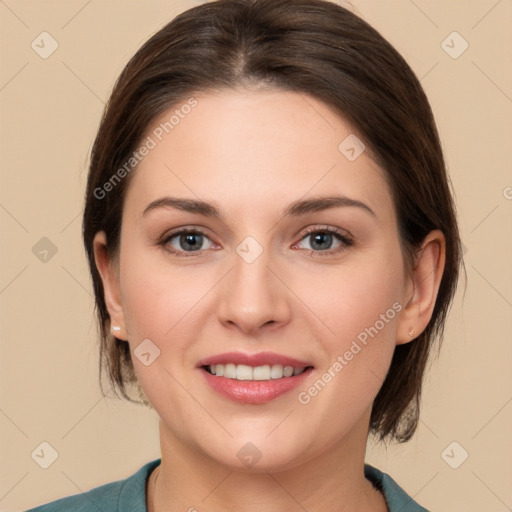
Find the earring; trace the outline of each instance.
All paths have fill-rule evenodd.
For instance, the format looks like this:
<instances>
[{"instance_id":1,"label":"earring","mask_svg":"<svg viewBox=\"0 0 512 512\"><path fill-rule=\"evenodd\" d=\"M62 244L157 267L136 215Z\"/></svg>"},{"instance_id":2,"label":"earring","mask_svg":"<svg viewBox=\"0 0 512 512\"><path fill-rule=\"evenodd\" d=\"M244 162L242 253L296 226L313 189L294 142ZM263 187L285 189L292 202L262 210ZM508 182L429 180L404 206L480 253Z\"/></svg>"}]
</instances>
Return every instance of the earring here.
<instances>
[{"instance_id":1,"label":"earring","mask_svg":"<svg viewBox=\"0 0 512 512\"><path fill-rule=\"evenodd\" d=\"M121 329L120 326L112 326L111 329L114 334L118 332L120 332Z\"/></svg>"},{"instance_id":2,"label":"earring","mask_svg":"<svg viewBox=\"0 0 512 512\"><path fill-rule=\"evenodd\" d=\"M410 337L413 337L414 335L414 329L411 328L409 332L408 333Z\"/></svg>"}]
</instances>

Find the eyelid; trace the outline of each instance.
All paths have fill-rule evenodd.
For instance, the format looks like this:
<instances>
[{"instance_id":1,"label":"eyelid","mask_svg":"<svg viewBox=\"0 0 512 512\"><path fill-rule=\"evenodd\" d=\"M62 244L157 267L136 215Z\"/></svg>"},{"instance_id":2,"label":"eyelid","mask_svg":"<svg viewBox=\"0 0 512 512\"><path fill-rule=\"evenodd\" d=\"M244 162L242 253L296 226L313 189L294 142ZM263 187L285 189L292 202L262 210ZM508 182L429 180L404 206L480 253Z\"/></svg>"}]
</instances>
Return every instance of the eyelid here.
<instances>
[{"instance_id":1,"label":"eyelid","mask_svg":"<svg viewBox=\"0 0 512 512\"><path fill-rule=\"evenodd\" d=\"M304 249L302 251L309 255L324 257L335 255L345 251L350 247L354 246L355 244L354 240L351 234L345 231L335 227L326 225L322 226L317 225L315 226L309 226L300 239L298 243L305 239L312 234L317 233L328 233L334 236L341 244L341 246L337 248L324 250ZM293 245L296 246L297 242Z\"/></svg>"},{"instance_id":2,"label":"eyelid","mask_svg":"<svg viewBox=\"0 0 512 512\"><path fill-rule=\"evenodd\" d=\"M206 231L205 228L190 225L180 227L165 233L159 240L156 244L166 247L170 241L172 239L182 234L199 234L210 240L213 244L218 245ZM166 249L169 253L181 256L193 256L201 254L206 250L203 249L196 251L183 251L172 249L173 250Z\"/></svg>"},{"instance_id":3,"label":"eyelid","mask_svg":"<svg viewBox=\"0 0 512 512\"><path fill-rule=\"evenodd\" d=\"M301 240L308 235L313 233L322 232L327 232L338 235L343 238L348 240L353 241L352 235L347 231L333 226L327 225L312 225L314 226L309 226L305 229L303 234Z\"/></svg>"}]
</instances>

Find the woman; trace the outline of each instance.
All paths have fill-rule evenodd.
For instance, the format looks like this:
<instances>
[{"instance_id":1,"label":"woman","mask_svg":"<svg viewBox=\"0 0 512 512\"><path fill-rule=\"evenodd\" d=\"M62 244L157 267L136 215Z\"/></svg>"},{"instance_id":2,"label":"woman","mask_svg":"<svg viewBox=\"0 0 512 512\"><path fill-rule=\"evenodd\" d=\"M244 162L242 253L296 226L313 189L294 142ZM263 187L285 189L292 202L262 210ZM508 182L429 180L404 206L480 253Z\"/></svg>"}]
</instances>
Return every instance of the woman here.
<instances>
[{"instance_id":1,"label":"woman","mask_svg":"<svg viewBox=\"0 0 512 512\"><path fill-rule=\"evenodd\" d=\"M366 22L334 3L317 0L221 0L187 10L153 36L126 65L111 95L92 151L83 223L83 235L94 286L101 337L101 361L111 384L124 398L134 401L133 390L160 415L161 458L144 465L134 476L33 509L42 512L66 510L139 511L217 510L316 511L425 511L389 476L363 462L369 433L381 440L409 441L417 428L423 371L434 340L442 337L444 322L456 287L460 263L460 239L441 147L430 106L416 77L400 55Z\"/></svg>"}]
</instances>

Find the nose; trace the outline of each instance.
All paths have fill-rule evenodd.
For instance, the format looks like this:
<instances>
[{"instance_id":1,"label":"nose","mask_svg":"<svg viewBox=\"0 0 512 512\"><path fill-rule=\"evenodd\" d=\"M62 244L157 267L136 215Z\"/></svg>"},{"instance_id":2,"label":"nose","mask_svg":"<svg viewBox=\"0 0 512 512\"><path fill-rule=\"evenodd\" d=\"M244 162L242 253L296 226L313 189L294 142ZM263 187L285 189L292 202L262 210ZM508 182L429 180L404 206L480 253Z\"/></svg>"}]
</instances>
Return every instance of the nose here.
<instances>
[{"instance_id":1,"label":"nose","mask_svg":"<svg viewBox=\"0 0 512 512\"><path fill-rule=\"evenodd\" d=\"M269 332L280 328L290 321L290 297L292 293L279 273L269 251L265 249L256 260L251 262L237 253L233 257L233 268L222 281L218 309L218 316L221 323L231 329L236 329L245 334L255 335L261 330Z\"/></svg>"}]
</instances>

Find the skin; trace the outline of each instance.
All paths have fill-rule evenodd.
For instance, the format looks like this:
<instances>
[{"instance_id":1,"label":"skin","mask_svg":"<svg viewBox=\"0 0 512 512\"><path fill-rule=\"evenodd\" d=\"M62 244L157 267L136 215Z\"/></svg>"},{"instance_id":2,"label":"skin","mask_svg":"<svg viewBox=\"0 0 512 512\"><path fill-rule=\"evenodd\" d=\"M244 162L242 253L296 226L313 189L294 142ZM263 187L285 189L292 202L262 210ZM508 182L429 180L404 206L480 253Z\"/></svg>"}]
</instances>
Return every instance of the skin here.
<instances>
[{"instance_id":1,"label":"skin","mask_svg":"<svg viewBox=\"0 0 512 512\"><path fill-rule=\"evenodd\" d=\"M122 326L116 337L129 341L132 351L146 338L159 347L161 354L149 367L132 357L140 385L160 418L161 465L150 476L147 487L148 512L188 510L299 511L387 511L383 495L364 478L363 467L372 403L386 374L396 344L411 342L426 326L431 317L444 266L445 242L442 232L432 231L424 240L414 271L407 272L400 247L395 209L382 171L366 152L351 162L338 149L339 143L355 131L326 105L306 95L270 89L241 90L194 95L199 104L147 155L134 172L124 205L119 260L108 258L104 232L97 233L94 243L96 262L104 284L106 301L113 325ZM263 405L237 404L217 394L205 383L196 366L200 359L228 351L256 352L271 351L309 361L315 368L304 385ZM359 333L376 322L396 302L403 308L306 406L298 402L297 394L311 386L347 350ZM294 217L282 217L283 209L296 200L337 193L365 202L376 215L354 206L338 207ZM167 195L212 202L222 213L222 220L170 208L157 208L142 216L148 203ZM163 246L157 243L174 228L200 228L206 235L198 253L180 243L179 235ZM352 238L355 244L347 247L335 237L319 247L306 227L337 228ZM250 265L235 250L248 235L254 237L264 250ZM255 466L247 467L236 455L250 441L262 454ZM175 107L155 121L147 133L169 118ZM195 255L187 257L170 254L172 248ZM337 254L321 255L322 251L341 248Z\"/></svg>"}]
</instances>

